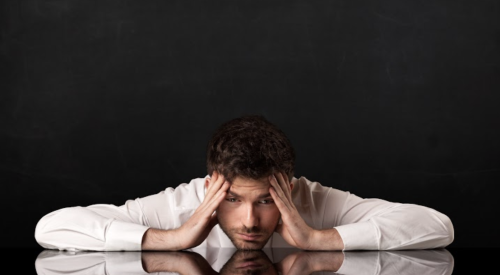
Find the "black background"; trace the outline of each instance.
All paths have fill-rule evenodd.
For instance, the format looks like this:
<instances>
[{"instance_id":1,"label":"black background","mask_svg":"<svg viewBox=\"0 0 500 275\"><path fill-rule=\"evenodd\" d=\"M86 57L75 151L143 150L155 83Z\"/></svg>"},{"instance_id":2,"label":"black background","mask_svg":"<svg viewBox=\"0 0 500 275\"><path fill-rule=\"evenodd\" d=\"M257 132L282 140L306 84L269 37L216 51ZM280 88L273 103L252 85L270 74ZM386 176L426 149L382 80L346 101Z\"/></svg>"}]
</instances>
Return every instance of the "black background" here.
<instances>
[{"instance_id":1,"label":"black background","mask_svg":"<svg viewBox=\"0 0 500 275\"><path fill-rule=\"evenodd\" d=\"M2 247L38 247L33 236L36 223L44 214L62 207L100 203L123 204L126 200L149 195L205 175L205 146L214 129L223 122L243 114L262 114L285 131L296 148L297 160L296 175L366 197L378 197L393 201L423 204L447 214L455 225L455 240L449 248L499 247L497 218L499 205L496 187L500 178L500 92L500 2L495 0L416 1L404 0L367 1L330 0L270 1L174 1L2 0L0 6L0 178L2 189Z\"/></svg>"}]
</instances>

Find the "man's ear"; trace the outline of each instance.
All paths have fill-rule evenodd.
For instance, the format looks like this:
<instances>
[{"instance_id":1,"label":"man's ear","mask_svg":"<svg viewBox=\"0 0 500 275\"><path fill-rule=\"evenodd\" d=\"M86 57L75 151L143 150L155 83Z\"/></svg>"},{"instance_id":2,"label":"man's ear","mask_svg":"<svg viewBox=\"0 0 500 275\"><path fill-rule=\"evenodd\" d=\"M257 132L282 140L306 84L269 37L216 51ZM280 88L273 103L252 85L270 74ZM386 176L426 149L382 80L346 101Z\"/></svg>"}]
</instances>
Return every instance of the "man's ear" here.
<instances>
[{"instance_id":1,"label":"man's ear","mask_svg":"<svg viewBox=\"0 0 500 275\"><path fill-rule=\"evenodd\" d=\"M293 190L294 184L292 182L293 177L290 178L285 172L282 172L283 177L289 180L290 188L290 190Z\"/></svg>"},{"instance_id":2,"label":"man's ear","mask_svg":"<svg viewBox=\"0 0 500 275\"><path fill-rule=\"evenodd\" d=\"M208 188L210 184L210 178L205 178L205 189L209 189Z\"/></svg>"}]
</instances>

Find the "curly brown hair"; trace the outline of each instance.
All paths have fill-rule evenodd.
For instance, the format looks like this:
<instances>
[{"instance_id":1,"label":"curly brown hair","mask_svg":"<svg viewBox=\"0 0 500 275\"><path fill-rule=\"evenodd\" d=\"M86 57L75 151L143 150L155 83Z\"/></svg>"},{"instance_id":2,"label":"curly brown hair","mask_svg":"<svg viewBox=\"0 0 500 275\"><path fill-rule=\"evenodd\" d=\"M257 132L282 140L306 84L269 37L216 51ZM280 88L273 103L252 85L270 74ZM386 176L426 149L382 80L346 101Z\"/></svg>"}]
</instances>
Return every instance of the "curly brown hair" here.
<instances>
[{"instance_id":1,"label":"curly brown hair","mask_svg":"<svg viewBox=\"0 0 500 275\"><path fill-rule=\"evenodd\" d=\"M290 141L282 130L261 115L244 115L224 123L216 130L208 144L207 153L207 171L210 176L215 171L221 174L230 182L237 176L254 179L261 179L270 175L276 172L286 172L290 181L293 177L295 166L295 154L294 149Z\"/></svg>"}]
</instances>

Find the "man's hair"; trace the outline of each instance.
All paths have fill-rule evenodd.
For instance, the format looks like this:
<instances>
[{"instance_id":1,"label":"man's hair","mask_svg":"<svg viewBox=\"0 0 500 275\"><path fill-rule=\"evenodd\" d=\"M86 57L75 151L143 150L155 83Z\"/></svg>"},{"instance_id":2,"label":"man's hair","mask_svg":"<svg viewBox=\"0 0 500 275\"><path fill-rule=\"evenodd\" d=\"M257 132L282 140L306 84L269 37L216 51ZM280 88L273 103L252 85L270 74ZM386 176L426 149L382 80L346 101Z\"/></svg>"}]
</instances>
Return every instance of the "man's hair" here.
<instances>
[{"instance_id":1,"label":"man's hair","mask_svg":"<svg viewBox=\"0 0 500 275\"><path fill-rule=\"evenodd\" d=\"M261 115L246 115L241 117L233 119L224 123L216 130L208 144L207 153L207 171L210 176L215 171L221 174L230 182L237 176L254 179L261 179L277 172L285 172L290 180L293 177L295 165L295 153L291 143L284 132Z\"/></svg>"}]
</instances>

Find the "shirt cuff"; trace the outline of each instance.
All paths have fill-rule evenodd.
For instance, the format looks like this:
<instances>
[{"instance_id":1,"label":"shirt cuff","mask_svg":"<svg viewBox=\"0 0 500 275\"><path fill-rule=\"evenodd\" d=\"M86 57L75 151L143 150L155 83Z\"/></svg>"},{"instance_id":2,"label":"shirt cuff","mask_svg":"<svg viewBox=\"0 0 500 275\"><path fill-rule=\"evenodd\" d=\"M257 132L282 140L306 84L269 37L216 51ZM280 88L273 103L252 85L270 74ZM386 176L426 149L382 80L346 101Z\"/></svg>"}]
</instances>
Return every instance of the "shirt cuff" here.
<instances>
[{"instance_id":1,"label":"shirt cuff","mask_svg":"<svg viewBox=\"0 0 500 275\"><path fill-rule=\"evenodd\" d=\"M142 243L143 236L145 232L149 227L142 225L114 220L107 228L106 233L105 251L140 251Z\"/></svg>"},{"instance_id":2,"label":"shirt cuff","mask_svg":"<svg viewBox=\"0 0 500 275\"><path fill-rule=\"evenodd\" d=\"M371 222L368 221L364 222L350 224L334 227L340 235L343 241L344 245L343 251L354 250L379 250L380 234L375 226Z\"/></svg>"}]
</instances>

